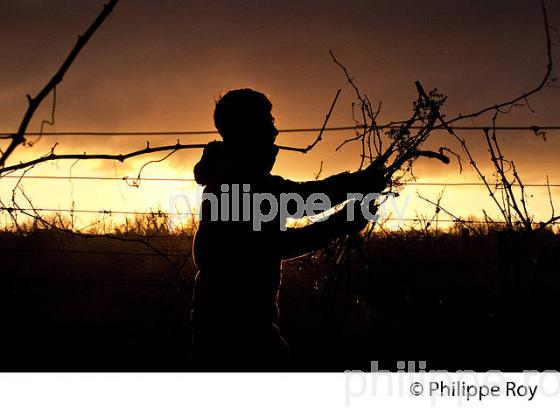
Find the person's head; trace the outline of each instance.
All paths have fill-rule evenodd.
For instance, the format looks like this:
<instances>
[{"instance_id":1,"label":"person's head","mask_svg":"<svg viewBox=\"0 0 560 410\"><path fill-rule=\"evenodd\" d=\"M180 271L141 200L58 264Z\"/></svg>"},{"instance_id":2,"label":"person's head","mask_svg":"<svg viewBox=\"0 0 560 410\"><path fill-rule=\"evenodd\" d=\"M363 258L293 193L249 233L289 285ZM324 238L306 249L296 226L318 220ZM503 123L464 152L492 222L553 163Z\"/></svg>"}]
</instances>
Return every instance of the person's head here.
<instances>
[{"instance_id":1,"label":"person's head","mask_svg":"<svg viewBox=\"0 0 560 410\"><path fill-rule=\"evenodd\" d=\"M214 123L225 144L231 147L247 149L251 151L260 151L261 148L268 149L274 144L278 131L274 125L274 119L272 115L272 103L264 94L248 88L231 90L221 96L215 105L214 116Z\"/></svg>"}]
</instances>

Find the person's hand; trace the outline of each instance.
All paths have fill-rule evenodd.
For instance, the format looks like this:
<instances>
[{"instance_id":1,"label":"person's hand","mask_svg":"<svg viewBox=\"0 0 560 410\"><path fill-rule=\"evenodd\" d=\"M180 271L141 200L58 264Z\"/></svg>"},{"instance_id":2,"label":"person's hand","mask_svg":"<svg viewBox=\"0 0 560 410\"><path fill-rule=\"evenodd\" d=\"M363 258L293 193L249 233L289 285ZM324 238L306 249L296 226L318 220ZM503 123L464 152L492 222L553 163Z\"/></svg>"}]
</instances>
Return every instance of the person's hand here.
<instances>
[{"instance_id":1,"label":"person's hand","mask_svg":"<svg viewBox=\"0 0 560 410\"><path fill-rule=\"evenodd\" d=\"M385 188L387 184L386 178L386 169L384 163L378 160L375 160L367 167L363 170L363 175L366 180L367 187L370 187L369 192L380 192Z\"/></svg>"}]
</instances>

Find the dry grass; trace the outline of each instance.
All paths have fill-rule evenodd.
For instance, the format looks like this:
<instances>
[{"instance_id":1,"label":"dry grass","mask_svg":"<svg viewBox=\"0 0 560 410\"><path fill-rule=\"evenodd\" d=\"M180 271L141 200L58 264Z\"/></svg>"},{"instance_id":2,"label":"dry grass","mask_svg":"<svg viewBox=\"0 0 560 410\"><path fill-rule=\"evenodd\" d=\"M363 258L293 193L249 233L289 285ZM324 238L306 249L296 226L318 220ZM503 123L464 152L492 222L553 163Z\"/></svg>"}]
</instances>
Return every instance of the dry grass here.
<instances>
[{"instance_id":1,"label":"dry grass","mask_svg":"<svg viewBox=\"0 0 560 410\"><path fill-rule=\"evenodd\" d=\"M459 226L447 232L422 229L378 232L353 251L348 265L336 265L335 246L285 263L281 302L281 325L293 349L296 369L333 370L369 367L370 360L385 360L388 365L396 366L396 360L426 360L443 368L519 368L524 365L555 368L560 362L552 345L552 331L560 298L560 236L548 230L529 237L526 232L512 232L497 226L482 227L478 224L471 231ZM188 369L190 288L183 286L167 261L140 242L119 240L143 237L180 265L180 279L189 284L193 280L195 268L189 256L192 243L192 230L173 235L165 234L165 221L155 214L151 220L137 220L126 225L117 234L82 237L37 225L28 226L25 232L3 232L0 236L2 276L3 325L7 335L2 346L7 354L3 360L3 369L146 370L167 370ZM470 343L501 347L487 352L470 348Z\"/></svg>"}]
</instances>

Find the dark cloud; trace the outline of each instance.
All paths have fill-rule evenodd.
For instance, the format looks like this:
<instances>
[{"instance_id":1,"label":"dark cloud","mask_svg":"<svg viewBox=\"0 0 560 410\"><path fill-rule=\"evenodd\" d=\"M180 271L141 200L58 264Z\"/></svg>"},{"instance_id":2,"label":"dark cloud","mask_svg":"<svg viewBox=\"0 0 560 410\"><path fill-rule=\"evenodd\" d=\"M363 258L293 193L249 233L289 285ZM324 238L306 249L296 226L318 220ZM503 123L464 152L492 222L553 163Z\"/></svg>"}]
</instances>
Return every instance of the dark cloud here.
<instances>
[{"instance_id":1,"label":"dark cloud","mask_svg":"<svg viewBox=\"0 0 560 410\"><path fill-rule=\"evenodd\" d=\"M330 48L343 60L373 99L384 101L383 119L392 120L408 115L414 94L413 80L419 79L428 87L438 87L449 95L448 108L450 113L463 112L513 96L537 83L545 66L543 29L538 1L525 0L501 1L255 1L129 1L123 0L79 57L60 87L56 129L144 130L149 129L211 129L212 99L228 88L247 86L261 89L272 97L280 127L319 126L335 90L344 85L344 78L327 56ZM3 2L0 6L0 35L2 39L0 65L0 125L3 130L14 130L25 107L25 94L35 92L48 78L102 6L98 1L31 1ZM504 119L512 123L550 124L558 122L558 91L551 88L532 100L536 114L521 109ZM350 149L334 156L335 142L326 142L317 152L309 155L296 172L285 161L277 165L281 171L309 176L322 158L344 169L354 165L356 150ZM78 149L106 148L116 151L143 146L145 140L64 139L68 147ZM350 123L351 92L347 89L334 115L332 125ZM549 2L551 24L560 24L560 4ZM311 136L283 136L283 142L304 146ZM511 144L512 155L524 155L524 144ZM43 107L40 115L48 115L48 107ZM523 142L531 137L519 135Z\"/></svg>"}]
</instances>

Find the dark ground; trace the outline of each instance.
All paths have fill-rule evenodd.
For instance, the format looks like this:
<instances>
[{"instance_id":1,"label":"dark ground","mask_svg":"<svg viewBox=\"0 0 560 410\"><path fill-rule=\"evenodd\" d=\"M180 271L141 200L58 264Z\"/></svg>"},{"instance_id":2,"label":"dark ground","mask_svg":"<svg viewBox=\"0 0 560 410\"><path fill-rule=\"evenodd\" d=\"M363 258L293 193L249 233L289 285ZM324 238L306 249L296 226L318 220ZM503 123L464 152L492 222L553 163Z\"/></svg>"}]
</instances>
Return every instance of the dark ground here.
<instances>
[{"instance_id":1,"label":"dark ground","mask_svg":"<svg viewBox=\"0 0 560 410\"><path fill-rule=\"evenodd\" d=\"M334 258L324 251L284 263L284 274L281 298L281 330L291 345L294 358L289 370L339 371L353 369L369 370L373 360L379 361L381 370L396 370L397 361L426 361L428 370L506 370L510 371L560 369L557 332L560 310L560 236L547 232L532 238L519 233L495 232L466 235L391 234L372 240L363 252L353 252L350 264L334 270ZM140 243L104 238L82 238L50 230L31 232L25 237L4 233L0 237L1 289L1 314L0 371L188 371L190 342L189 317L192 278L195 272L190 253L191 240L187 237L151 238L150 243L165 252L176 265L185 260L178 277L168 262Z\"/></svg>"}]
</instances>

